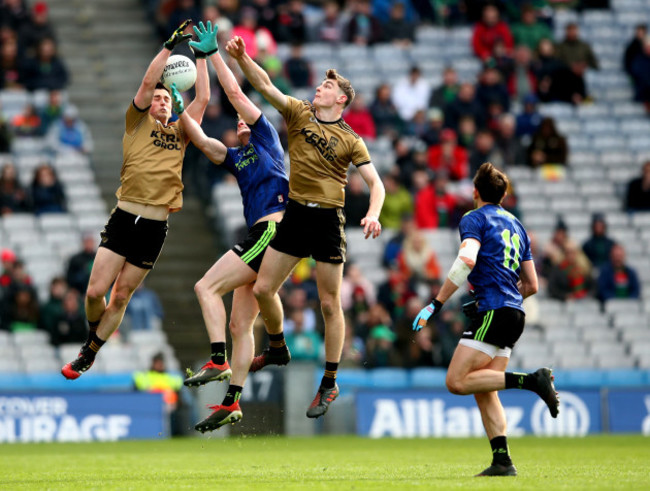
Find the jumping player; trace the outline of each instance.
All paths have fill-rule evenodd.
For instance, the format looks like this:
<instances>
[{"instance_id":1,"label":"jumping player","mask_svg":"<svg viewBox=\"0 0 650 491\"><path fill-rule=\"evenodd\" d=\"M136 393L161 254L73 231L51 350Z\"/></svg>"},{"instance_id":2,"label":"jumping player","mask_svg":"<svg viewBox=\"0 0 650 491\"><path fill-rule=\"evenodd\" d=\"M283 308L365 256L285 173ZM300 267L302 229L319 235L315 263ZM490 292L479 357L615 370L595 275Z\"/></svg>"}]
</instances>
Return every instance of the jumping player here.
<instances>
[{"instance_id":1,"label":"jumping player","mask_svg":"<svg viewBox=\"0 0 650 491\"><path fill-rule=\"evenodd\" d=\"M269 364L284 365L290 360L283 333L283 309L276 293L301 258L311 256L316 262L317 285L325 327L325 347L326 357L325 372L318 391L307 412L307 417L316 418L324 414L339 392L335 379L344 339L344 321L340 298L340 290L346 251L345 220L343 209L348 167L353 163L370 188L370 200L368 212L361 222L366 238L379 236L381 229L378 219L383 203L385 191L363 141L342 119L342 112L353 100L355 93L349 81L332 69L326 71L326 77L317 88L313 102L301 101L286 95L273 85L267 73L248 56L243 39L238 36L227 42L226 50L235 59L254 88L283 115L288 127L289 149L291 167L289 187L289 201L285 215L265 255L253 290L269 335L270 347L252 361L251 371L256 371Z\"/></svg>"},{"instance_id":2,"label":"jumping player","mask_svg":"<svg viewBox=\"0 0 650 491\"><path fill-rule=\"evenodd\" d=\"M126 113L125 133L123 139L123 163L121 173L121 185L116 194L118 201L101 235L101 242L95 257L85 298L85 309L89 327L89 336L77 358L62 368L62 374L68 379L76 379L91 367L100 348L121 323L126 308L134 291L154 266L162 249L168 228L167 222L168 214L181 210L183 185L181 178L182 165L187 142L187 138L182 124L168 123L171 116L171 94L159 81L167 61L174 47L191 36L183 32L191 21L187 20L175 31L149 66L138 90ZM197 60L196 98L187 108L188 117L200 123L209 99L209 87L206 60ZM104 299L112 285L109 305Z\"/></svg>"},{"instance_id":3,"label":"jumping player","mask_svg":"<svg viewBox=\"0 0 650 491\"><path fill-rule=\"evenodd\" d=\"M478 476L514 476L518 473L510 458L506 436L506 417L498 396L498 391L513 388L530 390L536 393L545 401L553 418L557 418L559 403L550 369L542 368L531 374L505 372L512 349L524 329L525 317L522 305L523 299L538 292L538 283L527 234L519 221L500 206L508 186L508 177L489 163L483 163L474 177L474 195L475 209L467 213L461 220L459 227L462 242L458 255L439 293L432 303L420 311L413 323L413 330L419 331L431 317L439 313L444 303L468 280L475 289L476 302L470 327L465 331L453 356L447 373L446 384L451 393L459 395L474 394L493 453L493 462Z\"/></svg>"},{"instance_id":4,"label":"jumping player","mask_svg":"<svg viewBox=\"0 0 650 491\"><path fill-rule=\"evenodd\" d=\"M247 237L222 256L195 286L211 345L211 359L194 375L184 381L185 386L198 386L214 380L220 381L231 377L228 390L221 404L209 407L213 410L208 417L196 425L195 429L202 432L214 430L228 423L239 421L242 416L239 400L254 354L253 324L260 310L253 294L253 286L267 246L275 235L277 224L282 218L288 199L288 178L285 171L283 150L277 132L261 112L242 91L236 79L218 52L216 36L217 28L208 21L206 30L202 23L194 29L202 42L189 42L197 56L209 56L226 95L238 113L237 134L241 147L227 148L218 140L207 137L200 127L185 111L181 94L172 86L173 107L192 142L214 163L223 165L237 178L244 205L244 212L249 230ZM230 326L233 344L232 370L226 358L226 314L222 296L234 290Z\"/></svg>"}]
</instances>

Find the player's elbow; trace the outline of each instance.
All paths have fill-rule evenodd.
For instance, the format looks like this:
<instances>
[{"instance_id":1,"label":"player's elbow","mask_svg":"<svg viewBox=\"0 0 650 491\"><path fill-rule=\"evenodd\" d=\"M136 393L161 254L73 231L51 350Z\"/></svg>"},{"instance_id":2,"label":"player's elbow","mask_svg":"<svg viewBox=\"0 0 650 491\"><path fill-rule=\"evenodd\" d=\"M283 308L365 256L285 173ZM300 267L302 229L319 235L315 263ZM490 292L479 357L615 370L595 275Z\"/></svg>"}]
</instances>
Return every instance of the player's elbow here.
<instances>
[{"instance_id":1,"label":"player's elbow","mask_svg":"<svg viewBox=\"0 0 650 491\"><path fill-rule=\"evenodd\" d=\"M460 256L460 258L470 270L471 271L475 267L476 263L474 259L468 257L462 256Z\"/></svg>"},{"instance_id":2,"label":"player's elbow","mask_svg":"<svg viewBox=\"0 0 650 491\"><path fill-rule=\"evenodd\" d=\"M537 293L539 288L538 282L536 281L532 281L534 282L529 282L525 283L526 289L526 291L530 294L528 295L533 295Z\"/></svg>"}]
</instances>

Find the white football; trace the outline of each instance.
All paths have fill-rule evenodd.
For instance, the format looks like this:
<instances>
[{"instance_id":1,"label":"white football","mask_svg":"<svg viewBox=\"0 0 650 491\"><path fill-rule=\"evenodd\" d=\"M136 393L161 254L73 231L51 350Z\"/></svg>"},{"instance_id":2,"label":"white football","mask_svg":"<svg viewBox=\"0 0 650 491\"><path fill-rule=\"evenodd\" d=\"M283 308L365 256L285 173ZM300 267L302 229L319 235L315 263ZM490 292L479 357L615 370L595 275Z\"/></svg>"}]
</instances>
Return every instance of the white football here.
<instances>
[{"instance_id":1,"label":"white football","mask_svg":"<svg viewBox=\"0 0 650 491\"><path fill-rule=\"evenodd\" d=\"M190 58L183 55L176 54L169 57L160 80L165 87L171 90L171 85L175 84L178 90L182 92L186 91L193 87L195 83L197 75L196 67Z\"/></svg>"}]
</instances>

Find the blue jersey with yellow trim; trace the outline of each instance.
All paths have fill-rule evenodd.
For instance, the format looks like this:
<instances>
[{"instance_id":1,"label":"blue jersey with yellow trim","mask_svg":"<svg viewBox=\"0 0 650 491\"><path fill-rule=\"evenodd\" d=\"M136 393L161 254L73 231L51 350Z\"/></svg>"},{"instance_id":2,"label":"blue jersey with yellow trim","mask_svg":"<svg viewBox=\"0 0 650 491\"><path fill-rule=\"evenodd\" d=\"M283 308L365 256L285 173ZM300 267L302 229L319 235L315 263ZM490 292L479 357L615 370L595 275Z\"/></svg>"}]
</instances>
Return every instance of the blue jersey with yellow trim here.
<instances>
[{"instance_id":1,"label":"blue jersey with yellow trim","mask_svg":"<svg viewBox=\"0 0 650 491\"><path fill-rule=\"evenodd\" d=\"M464 215L459 226L461 240L472 238L478 240L481 244L476 263L468 278L475 291L479 312L506 307L512 307L523 311L522 304L523 299L517 287L521 269L520 265L523 261L532 260L529 238L523 226L518 219L498 205L487 204Z\"/></svg>"},{"instance_id":2,"label":"blue jersey with yellow trim","mask_svg":"<svg viewBox=\"0 0 650 491\"><path fill-rule=\"evenodd\" d=\"M244 215L249 228L253 226L257 220L268 214L286 209L288 194L288 178L285 170L284 159L284 154L277 132L263 114L257 122L249 126L251 133L248 145L228 149L223 164L236 178L241 192L244 209Z\"/></svg>"}]
</instances>

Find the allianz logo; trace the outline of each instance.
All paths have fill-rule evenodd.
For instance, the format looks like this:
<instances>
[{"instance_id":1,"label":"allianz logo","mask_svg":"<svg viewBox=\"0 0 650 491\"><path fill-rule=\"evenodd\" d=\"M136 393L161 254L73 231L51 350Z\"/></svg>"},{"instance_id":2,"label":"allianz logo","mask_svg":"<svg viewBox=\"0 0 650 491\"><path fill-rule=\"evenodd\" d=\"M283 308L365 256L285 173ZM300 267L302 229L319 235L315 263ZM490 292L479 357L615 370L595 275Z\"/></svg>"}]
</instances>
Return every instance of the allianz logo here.
<instances>
[{"instance_id":1,"label":"allianz logo","mask_svg":"<svg viewBox=\"0 0 650 491\"><path fill-rule=\"evenodd\" d=\"M379 399L375 401L375 410L367 435L374 438L387 437L481 437L485 434L479 409L475 406L471 407L448 405L443 398L432 399ZM522 436L531 432L539 436L584 436L588 433L590 425L590 415L587 407L579 397L569 392L559 392L562 402L561 411L557 419L551 418L545 403L539 399L532 408L520 406L504 406L508 425L508 436Z\"/></svg>"}]
</instances>

